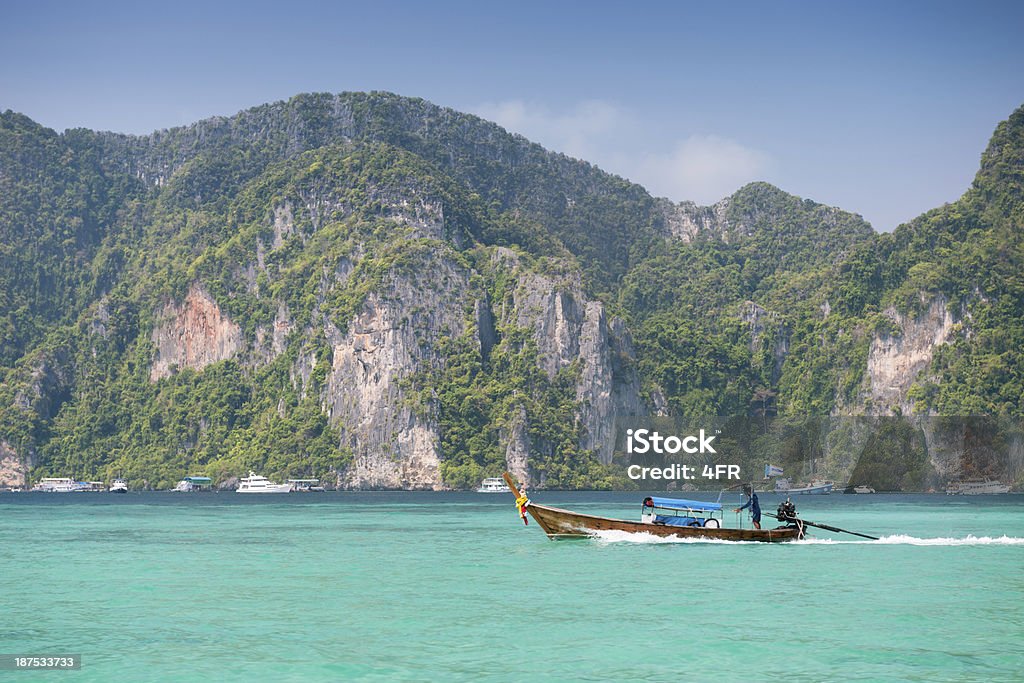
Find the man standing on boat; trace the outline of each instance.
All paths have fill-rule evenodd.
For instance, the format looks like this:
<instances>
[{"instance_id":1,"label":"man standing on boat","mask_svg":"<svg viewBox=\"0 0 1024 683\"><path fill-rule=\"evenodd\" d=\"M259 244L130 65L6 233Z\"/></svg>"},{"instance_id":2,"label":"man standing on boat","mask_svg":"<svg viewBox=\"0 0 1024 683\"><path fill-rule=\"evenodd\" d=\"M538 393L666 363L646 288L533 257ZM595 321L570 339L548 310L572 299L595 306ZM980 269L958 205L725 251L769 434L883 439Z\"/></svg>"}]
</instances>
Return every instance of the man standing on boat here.
<instances>
[{"instance_id":1,"label":"man standing on boat","mask_svg":"<svg viewBox=\"0 0 1024 683\"><path fill-rule=\"evenodd\" d=\"M749 497L748 501L740 507L733 510L738 513L747 508L751 509L751 516L753 523L754 529L761 529L760 523L761 515L761 511L758 498L751 485L748 484L743 486L743 494Z\"/></svg>"}]
</instances>

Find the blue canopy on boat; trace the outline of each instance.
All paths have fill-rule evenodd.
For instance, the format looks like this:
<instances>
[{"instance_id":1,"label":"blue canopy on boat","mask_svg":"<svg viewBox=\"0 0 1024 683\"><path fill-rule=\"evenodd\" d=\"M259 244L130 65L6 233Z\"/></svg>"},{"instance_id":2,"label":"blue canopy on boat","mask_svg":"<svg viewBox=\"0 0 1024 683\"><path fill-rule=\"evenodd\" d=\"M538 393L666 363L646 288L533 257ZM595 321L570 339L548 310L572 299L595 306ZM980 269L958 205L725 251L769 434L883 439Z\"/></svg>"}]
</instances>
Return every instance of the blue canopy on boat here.
<instances>
[{"instance_id":1,"label":"blue canopy on boat","mask_svg":"<svg viewBox=\"0 0 1024 683\"><path fill-rule=\"evenodd\" d=\"M720 503L656 497L652 497L651 499L655 507L667 508L678 510L713 511L721 510L722 506Z\"/></svg>"}]
</instances>

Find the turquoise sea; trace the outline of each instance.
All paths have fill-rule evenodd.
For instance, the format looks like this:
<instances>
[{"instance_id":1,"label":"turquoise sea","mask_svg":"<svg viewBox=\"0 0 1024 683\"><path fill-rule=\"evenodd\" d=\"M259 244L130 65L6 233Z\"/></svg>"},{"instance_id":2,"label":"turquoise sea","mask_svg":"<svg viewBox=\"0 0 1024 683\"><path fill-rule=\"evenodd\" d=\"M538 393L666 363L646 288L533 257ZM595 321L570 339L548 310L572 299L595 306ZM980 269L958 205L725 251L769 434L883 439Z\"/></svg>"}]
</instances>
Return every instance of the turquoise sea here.
<instances>
[{"instance_id":1,"label":"turquoise sea","mask_svg":"<svg viewBox=\"0 0 1024 683\"><path fill-rule=\"evenodd\" d=\"M330 493L259 497L230 494L83 494L0 493L0 654L74 653L83 657L80 671L0 672L0 680L89 681L613 681L1023 681L1024 670L1024 495L961 498L938 495L796 497L802 517L883 537L873 542L819 531L812 541L781 545L675 542L623 535L586 540L549 541L535 525L523 528L509 495L457 493ZM534 492L534 500L591 513L638 519L643 493ZM778 499L765 493L761 507L774 512Z\"/></svg>"}]
</instances>

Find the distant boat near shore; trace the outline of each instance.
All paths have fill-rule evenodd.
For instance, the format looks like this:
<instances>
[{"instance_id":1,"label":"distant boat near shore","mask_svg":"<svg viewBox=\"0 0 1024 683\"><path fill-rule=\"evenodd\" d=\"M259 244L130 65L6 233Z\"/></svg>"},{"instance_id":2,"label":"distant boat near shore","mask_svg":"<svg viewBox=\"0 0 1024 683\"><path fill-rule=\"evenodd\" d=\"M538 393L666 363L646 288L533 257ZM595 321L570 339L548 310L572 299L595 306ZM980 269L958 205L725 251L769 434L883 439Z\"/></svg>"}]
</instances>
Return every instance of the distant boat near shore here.
<instances>
[{"instance_id":1,"label":"distant boat near shore","mask_svg":"<svg viewBox=\"0 0 1024 683\"><path fill-rule=\"evenodd\" d=\"M212 489L212 479L204 476L191 476L183 478L172 490L174 492L187 492L208 491Z\"/></svg>"},{"instance_id":2,"label":"distant boat near shore","mask_svg":"<svg viewBox=\"0 0 1024 683\"><path fill-rule=\"evenodd\" d=\"M241 479L239 486L236 490L237 493L258 493L269 494L290 493L292 490L292 484L288 483L282 484L277 484L262 476L250 471L249 476Z\"/></svg>"},{"instance_id":3,"label":"distant boat near shore","mask_svg":"<svg viewBox=\"0 0 1024 683\"><path fill-rule=\"evenodd\" d=\"M109 492L114 493L124 493L128 492L128 486L127 481L122 478L116 478L111 484L109 488Z\"/></svg>"},{"instance_id":4,"label":"distant boat near shore","mask_svg":"<svg viewBox=\"0 0 1024 683\"><path fill-rule=\"evenodd\" d=\"M775 484L774 493L785 495L826 495L831 493L834 486L834 482L825 480L814 480L807 484L792 484L788 478L779 478Z\"/></svg>"},{"instance_id":5,"label":"distant boat near shore","mask_svg":"<svg viewBox=\"0 0 1024 683\"><path fill-rule=\"evenodd\" d=\"M481 493L510 493L510 488L501 478L495 477L491 478L485 478L476 492Z\"/></svg>"},{"instance_id":6,"label":"distant boat near shore","mask_svg":"<svg viewBox=\"0 0 1024 683\"><path fill-rule=\"evenodd\" d=\"M291 486L291 490L295 492L321 492L325 491L325 487L321 485L319 479L290 479L286 482Z\"/></svg>"},{"instance_id":7,"label":"distant boat near shore","mask_svg":"<svg viewBox=\"0 0 1024 683\"><path fill-rule=\"evenodd\" d=\"M955 482L950 482L946 490L946 495L980 495L1003 494L1009 493L1011 486L1004 484L997 480L986 479L972 479Z\"/></svg>"},{"instance_id":8,"label":"distant boat near shore","mask_svg":"<svg viewBox=\"0 0 1024 683\"><path fill-rule=\"evenodd\" d=\"M854 494L872 494L877 493L875 489L869 486L864 485L854 486L852 490Z\"/></svg>"},{"instance_id":9,"label":"distant boat near shore","mask_svg":"<svg viewBox=\"0 0 1024 683\"><path fill-rule=\"evenodd\" d=\"M30 491L37 492L58 492L62 493L80 491L87 485L83 482L78 482L71 478L64 478L50 477L40 479Z\"/></svg>"}]
</instances>

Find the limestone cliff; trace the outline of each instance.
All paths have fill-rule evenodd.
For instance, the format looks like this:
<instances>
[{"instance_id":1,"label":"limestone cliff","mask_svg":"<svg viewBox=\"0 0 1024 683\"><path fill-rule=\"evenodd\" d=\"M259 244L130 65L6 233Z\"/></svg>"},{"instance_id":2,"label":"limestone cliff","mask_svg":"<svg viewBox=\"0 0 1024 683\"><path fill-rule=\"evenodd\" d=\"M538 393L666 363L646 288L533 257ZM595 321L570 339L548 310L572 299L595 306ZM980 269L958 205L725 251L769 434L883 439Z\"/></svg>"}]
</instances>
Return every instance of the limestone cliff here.
<instances>
[{"instance_id":1,"label":"limestone cliff","mask_svg":"<svg viewBox=\"0 0 1024 683\"><path fill-rule=\"evenodd\" d=\"M20 458L15 448L5 441L0 441L0 488L24 487L27 482L28 464Z\"/></svg>"},{"instance_id":2,"label":"limestone cliff","mask_svg":"<svg viewBox=\"0 0 1024 683\"><path fill-rule=\"evenodd\" d=\"M645 415L649 412L640 397L640 383L634 364L635 358L631 337L623 321L617 318L608 319L603 302L588 299L582 291L580 275L567 268L560 276L523 271L509 250L498 250L496 258L505 259L507 267L520 268L513 299L513 310L505 314L513 316L516 325L531 330L539 351L538 364L551 377L575 364L579 372L576 387L579 420L583 428L582 448L595 452L602 463L611 463L615 439L615 426L617 418ZM516 454L529 448L529 444L518 444L509 451Z\"/></svg>"},{"instance_id":3,"label":"limestone cliff","mask_svg":"<svg viewBox=\"0 0 1024 683\"><path fill-rule=\"evenodd\" d=\"M153 331L151 337L157 351L150 370L151 382L171 375L174 368L191 368L199 370L213 363L234 357L243 347L241 328L227 317L209 294L196 284L191 287L183 302L167 304L160 313L160 321Z\"/></svg>"},{"instance_id":4,"label":"limestone cliff","mask_svg":"<svg viewBox=\"0 0 1024 683\"><path fill-rule=\"evenodd\" d=\"M948 309L948 303L944 295L931 298L923 312L915 316L903 314L892 308L886 309L885 314L892 324L892 331L877 332L872 340L866 368L866 390L862 401L868 412L883 415L896 411L908 415L915 409L907 394L912 385L930 365L937 347L948 342L953 335L956 322Z\"/></svg>"},{"instance_id":5,"label":"limestone cliff","mask_svg":"<svg viewBox=\"0 0 1024 683\"><path fill-rule=\"evenodd\" d=\"M464 330L464 310L473 304L469 288L469 273L443 258L431 254L410 270L392 273L383 290L371 293L344 333L328 322L325 333L332 352L331 367L323 399L326 412L341 431L343 444L354 450L354 466L342 476L341 485L353 488L441 489L438 420L431 405L416 407L408 395L408 379L427 366L443 362L436 349L440 337L460 336Z\"/></svg>"}]
</instances>

